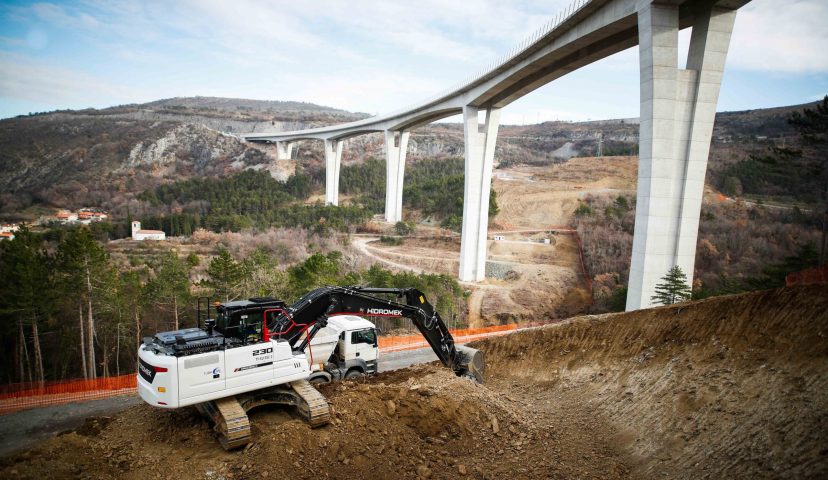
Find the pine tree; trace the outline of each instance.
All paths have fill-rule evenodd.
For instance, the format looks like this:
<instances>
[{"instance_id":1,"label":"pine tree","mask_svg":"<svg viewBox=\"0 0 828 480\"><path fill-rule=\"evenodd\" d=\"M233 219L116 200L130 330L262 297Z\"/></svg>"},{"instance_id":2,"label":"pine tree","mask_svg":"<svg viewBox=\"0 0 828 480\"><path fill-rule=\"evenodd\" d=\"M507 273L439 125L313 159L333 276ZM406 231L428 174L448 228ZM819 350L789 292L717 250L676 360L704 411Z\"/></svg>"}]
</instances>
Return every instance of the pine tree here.
<instances>
[{"instance_id":1,"label":"pine tree","mask_svg":"<svg viewBox=\"0 0 828 480\"><path fill-rule=\"evenodd\" d=\"M162 258L159 264L155 269L156 276L147 284L146 293L154 304L166 304L173 312L173 325L176 330L180 328L180 322L179 317L182 309L186 308L190 301L189 282L190 265L185 261L179 258L174 251L168 251Z\"/></svg>"},{"instance_id":2,"label":"pine tree","mask_svg":"<svg viewBox=\"0 0 828 480\"><path fill-rule=\"evenodd\" d=\"M0 317L7 329L14 323L17 327L15 335L18 339L16 354L17 358L18 380L35 380L42 382L45 378L40 342L39 323L50 319L54 312L54 294L51 271L52 258L42 247L41 238L23 226L15 235L15 239L0 243L0 276L3 280L0 285ZM24 326L31 328L31 339L34 358L34 365L30 363Z\"/></svg>"},{"instance_id":3,"label":"pine tree","mask_svg":"<svg viewBox=\"0 0 828 480\"><path fill-rule=\"evenodd\" d=\"M657 284L655 288L655 295L651 296L651 301L658 304L667 305L685 301L690 299L692 291L688 284L686 275L679 266L673 266L662 279L662 283Z\"/></svg>"},{"instance_id":4,"label":"pine tree","mask_svg":"<svg viewBox=\"0 0 828 480\"><path fill-rule=\"evenodd\" d=\"M207 272L209 279L204 283L214 288L217 296L227 301L237 298L240 294L239 289L240 285L243 281L246 274L244 266L235 260L226 249L221 249L218 255L212 259L208 267Z\"/></svg>"},{"instance_id":5,"label":"pine tree","mask_svg":"<svg viewBox=\"0 0 828 480\"><path fill-rule=\"evenodd\" d=\"M80 324L81 348L85 350L86 378L96 378L95 342L97 337L93 312L93 304L99 300L96 296L108 283L105 279L109 266L107 253L93 238L88 228L78 228L69 231L58 245L56 253L56 269L63 297L74 298L78 303L81 317ZM83 312L85 306L87 318L84 325Z\"/></svg>"}]
</instances>

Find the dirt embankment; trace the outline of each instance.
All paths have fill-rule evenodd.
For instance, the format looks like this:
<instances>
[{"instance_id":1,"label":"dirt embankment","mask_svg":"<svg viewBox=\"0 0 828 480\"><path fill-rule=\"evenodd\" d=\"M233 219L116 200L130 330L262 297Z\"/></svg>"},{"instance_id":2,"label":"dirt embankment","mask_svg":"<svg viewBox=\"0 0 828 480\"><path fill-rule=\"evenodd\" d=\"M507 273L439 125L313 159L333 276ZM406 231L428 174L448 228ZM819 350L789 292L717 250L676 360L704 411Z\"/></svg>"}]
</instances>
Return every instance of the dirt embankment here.
<instances>
[{"instance_id":1,"label":"dirt embankment","mask_svg":"<svg viewBox=\"0 0 828 480\"><path fill-rule=\"evenodd\" d=\"M554 398L560 408L592 411L611 433L610 442L625 455L635 477L698 478L825 478L828 469L828 290L822 285L761 292L631 313L578 318L561 324L483 342L476 346L486 352L491 388L524 390L540 397Z\"/></svg>"},{"instance_id":2,"label":"dirt embankment","mask_svg":"<svg viewBox=\"0 0 828 480\"><path fill-rule=\"evenodd\" d=\"M421 366L380 375L362 383L346 382L322 387L333 411L332 424L314 431L284 408L262 408L252 412L253 443L241 451L226 452L217 444L206 421L191 407L168 412L141 404L111 418L90 419L83 427L46 441L34 449L0 461L0 477L5 478L101 478L143 479L147 478L208 479L279 478L315 479L324 478L374 479L461 478L506 478L513 474L546 479L552 461L563 464L560 446L553 433L534 423L532 415L515 408L514 397L454 376L449 370L435 366ZM571 479L593 469L583 461L557 468Z\"/></svg>"},{"instance_id":3,"label":"dirt embankment","mask_svg":"<svg viewBox=\"0 0 828 480\"><path fill-rule=\"evenodd\" d=\"M89 420L85 426L49 440L31 450L0 460L0 478L194 478L217 479L260 478L446 478L498 479L503 478L648 478L826 478L828 467L828 291L823 285L763 292L631 313L586 317L477 343L487 356L487 384L480 386L454 376L446 369L433 365L389 372L359 383L345 382L322 387L333 409L332 424L314 431L284 408L263 408L252 412L253 444L240 452L223 452L206 423L191 407L170 412L139 404L111 418Z\"/></svg>"}]
</instances>

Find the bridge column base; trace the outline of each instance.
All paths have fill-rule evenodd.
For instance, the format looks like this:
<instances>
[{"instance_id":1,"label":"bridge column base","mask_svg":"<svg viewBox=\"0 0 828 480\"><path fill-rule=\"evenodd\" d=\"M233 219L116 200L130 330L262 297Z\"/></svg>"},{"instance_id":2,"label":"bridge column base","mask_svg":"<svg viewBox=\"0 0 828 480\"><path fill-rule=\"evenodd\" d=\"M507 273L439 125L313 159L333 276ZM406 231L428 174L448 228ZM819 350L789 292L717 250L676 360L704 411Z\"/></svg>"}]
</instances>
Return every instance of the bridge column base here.
<instances>
[{"instance_id":1,"label":"bridge column base","mask_svg":"<svg viewBox=\"0 0 828 480\"><path fill-rule=\"evenodd\" d=\"M478 125L478 108L470 106L463 107L465 146L465 182L459 277L460 281L480 281L484 279L487 248L487 235L490 193L494 153L500 118L500 108L490 108L485 111L486 116L484 125Z\"/></svg>"},{"instance_id":2,"label":"bridge column base","mask_svg":"<svg viewBox=\"0 0 828 480\"><path fill-rule=\"evenodd\" d=\"M694 22L686 70L677 67L679 10L677 6L650 4L638 12L641 88L640 148L635 229L626 310L634 310L651 306L655 287L670 268L677 265L684 271L692 286L699 219L708 156L721 80L736 11L714 8L700 13Z\"/></svg>"},{"instance_id":3,"label":"bridge column base","mask_svg":"<svg viewBox=\"0 0 828 480\"><path fill-rule=\"evenodd\" d=\"M386 173L386 187L385 218L386 222L394 223L402 220L402 206L403 184L405 164L409 136L409 132L404 130L397 132L385 130L385 150L387 170Z\"/></svg>"},{"instance_id":4,"label":"bridge column base","mask_svg":"<svg viewBox=\"0 0 828 480\"><path fill-rule=\"evenodd\" d=\"M287 160L291 159L293 146L292 143L286 142L277 142L276 144L277 160Z\"/></svg>"},{"instance_id":5,"label":"bridge column base","mask_svg":"<svg viewBox=\"0 0 828 480\"><path fill-rule=\"evenodd\" d=\"M326 140L324 141L326 174L326 198L325 203L329 205L338 205L339 178L340 174L341 159L344 140Z\"/></svg>"}]
</instances>

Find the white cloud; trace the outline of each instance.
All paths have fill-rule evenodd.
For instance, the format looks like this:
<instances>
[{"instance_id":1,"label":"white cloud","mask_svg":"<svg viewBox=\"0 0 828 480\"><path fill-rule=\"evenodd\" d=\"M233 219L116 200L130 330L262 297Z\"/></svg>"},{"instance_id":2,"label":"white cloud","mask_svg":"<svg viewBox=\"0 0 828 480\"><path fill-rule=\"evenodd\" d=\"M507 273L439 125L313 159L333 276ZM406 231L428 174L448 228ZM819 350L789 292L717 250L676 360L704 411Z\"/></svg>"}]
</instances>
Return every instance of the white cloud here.
<instances>
[{"instance_id":1,"label":"white cloud","mask_svg":"<svg viewBox=\"0 0 828 480\"><path fill-rule=\"evenodd\" d=\"M824 25L828 17L828 2L821 0L755 0L738 11L728 57L728 67L769 72L798 73L828 72L828 28Z\"/></svg>"},{"instance_id":2,"label":"white cloud","mask_svg":"<svg viewBox=\"0 0 828 480\"><path fill-rule=\"evenodd\" d=\"M47 104L60 105L62 109L70 105L74 108L90 106L101 107L123 102L124 98L147 97L134 89L109 83L85 73L58 67L27 59L17 55L0 52L0 97L31 101L35 104Z\"/></svg>"},{"instance_id":3,"label":"white cloud","mask_svg":"<svg viewBox=\"0 0 828 480\"><path fill-rule=\"evenodd\" d=\"M176 95L209 94L223 96L302 100L371 113L391 111L449 88L504 53L571 3L567 0L484 0L462 1L428 0L291 1L217 0L182 0L177 2L118 0L87 0L73 4L41 3L0 7L0 14L25 33L0 37L0 50L20 52L0 57L0 93L14 92L20 98L35 99L62 107L83 102L100 105L103 98L122 103ZM828 15L828 0L754 0L739 12L727 67L763 72L822 73L828 72L828 30L822 27ZM638 59L636 47L608 58L539 90L569 97L562 101L547 94L532 96L508 109L518 118L583 118L627 112L629 103L636 109ZM67 37L78 54L66 57L50 56L53 45L67 46ZM682 50L687 50L687 30L680 35ZM601 102L593 101L596 89L602 92Z\"/></svg>"}]
</instances>

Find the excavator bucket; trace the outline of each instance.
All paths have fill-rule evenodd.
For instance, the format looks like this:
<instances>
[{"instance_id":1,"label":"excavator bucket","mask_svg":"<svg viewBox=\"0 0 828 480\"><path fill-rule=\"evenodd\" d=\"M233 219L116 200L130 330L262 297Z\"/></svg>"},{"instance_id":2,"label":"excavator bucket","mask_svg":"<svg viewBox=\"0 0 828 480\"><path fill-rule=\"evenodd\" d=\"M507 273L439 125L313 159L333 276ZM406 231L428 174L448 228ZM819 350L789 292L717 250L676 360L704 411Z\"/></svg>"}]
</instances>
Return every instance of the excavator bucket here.
<instances>
[{"instance_id":1,"label":"excavator bucket","mask_svg":"<svg viewBox=\"0 0 828 480\"><path fill-rule=\"evenodd\" d=\"M484 375L485 365L483 352L466 346L456 346L456 349L462 357L461 363L458 370L459 374L472 378L478 383L484 383Z\"/></svg>"}]
</instances>

